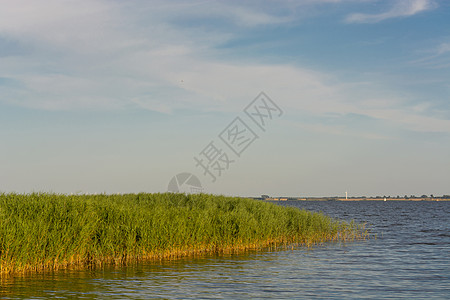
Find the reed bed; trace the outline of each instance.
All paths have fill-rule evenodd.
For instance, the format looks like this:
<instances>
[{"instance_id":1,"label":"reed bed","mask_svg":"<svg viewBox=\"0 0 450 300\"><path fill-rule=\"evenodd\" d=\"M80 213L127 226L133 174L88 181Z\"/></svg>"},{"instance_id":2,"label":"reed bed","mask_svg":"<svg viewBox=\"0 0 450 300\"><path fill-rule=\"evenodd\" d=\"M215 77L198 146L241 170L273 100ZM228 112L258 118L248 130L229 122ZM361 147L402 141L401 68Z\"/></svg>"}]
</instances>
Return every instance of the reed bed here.
<instances>
[{"instance_id":1,"label":"reed bed","mask_svg":"<svg viewBox=\"0 0 450 300\"><path fill-rule=\"evenodd\" d=\"M283 207L270 203L249 199L201 194L192 195L165 193L160 194L90 195L66 195L42 193L31 194L0 194L0 274L58 269L73 266L96 266L104 264L124 264L128 262L145 259L164 259L208 253L228 253L279 245L298 244L311 245L328 241L345 241L363 238L367 235L365 229L358 224L339 221L324 215L290 207Z\"/></svg>"}]
</instances>

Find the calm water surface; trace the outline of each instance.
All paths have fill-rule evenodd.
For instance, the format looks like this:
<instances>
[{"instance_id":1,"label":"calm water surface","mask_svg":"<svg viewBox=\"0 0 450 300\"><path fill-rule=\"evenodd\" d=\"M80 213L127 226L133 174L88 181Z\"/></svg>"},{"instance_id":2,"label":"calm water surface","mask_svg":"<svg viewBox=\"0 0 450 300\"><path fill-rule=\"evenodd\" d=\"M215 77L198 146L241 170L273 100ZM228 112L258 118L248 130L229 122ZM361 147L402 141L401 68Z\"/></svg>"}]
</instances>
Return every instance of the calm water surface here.
<instances>
[{"instance_id":1,"label":"calm water surface","mask_svg":"<svg viewBox=\"0 0 450 300\"><path fill-rule=\"evenodd\" d=\"M286 250L253 252L239 255L212 256L154 263L141 263L133 266L86 271L66 271L0 280L0 299L46 299L50 298L113 299L306 299L316 298L329 299L369 298L450 299L450 202L369 201L365 202L301 202L293 201L278 204L294 206L324 213L333 217L367 223L377 238L344 244L338 243L329 243L309 249L299 248Z\"/></svg>"}]
</instances>

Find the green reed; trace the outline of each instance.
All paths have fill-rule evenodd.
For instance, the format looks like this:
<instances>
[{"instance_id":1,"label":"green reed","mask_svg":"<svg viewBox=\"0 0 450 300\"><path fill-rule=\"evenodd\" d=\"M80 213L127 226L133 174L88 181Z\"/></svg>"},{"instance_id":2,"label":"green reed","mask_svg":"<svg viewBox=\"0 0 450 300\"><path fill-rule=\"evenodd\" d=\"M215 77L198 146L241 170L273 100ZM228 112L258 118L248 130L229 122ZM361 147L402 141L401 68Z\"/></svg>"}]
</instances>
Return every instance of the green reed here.
<instances>
[{"instance_id":1,"label":"green reed","mask_svg":"<svg viewBox=\"0 0 450 300\"><path fill-rule=\"evenodd\" d=\"M255 200L203 194L190 195L166 193L161 194L89 195L65 195L41 193L26 194L0 194L0 274L47 269L55 269L70 266L81 266L114 263L120 264L139 259L159 259L206 253L228 252L241 251L247 249L258 249L264 246L296 243L310 245L327 241L342 241L363 238L367 235L362 226L352 223L342 222L320 214Z\"/></svg>"}]
</instances>

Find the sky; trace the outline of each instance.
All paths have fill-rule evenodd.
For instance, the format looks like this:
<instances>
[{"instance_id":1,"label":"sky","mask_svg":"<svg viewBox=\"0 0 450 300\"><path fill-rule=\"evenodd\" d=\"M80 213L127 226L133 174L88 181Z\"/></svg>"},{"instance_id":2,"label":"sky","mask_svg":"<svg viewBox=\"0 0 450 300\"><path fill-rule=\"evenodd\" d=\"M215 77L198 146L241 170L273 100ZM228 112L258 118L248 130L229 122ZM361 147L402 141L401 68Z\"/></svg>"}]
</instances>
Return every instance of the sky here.
<instances>
[{"instance_id":1,"label":"sky","mask_svg":"<svg viewBox=\"0 0 450 300\"><path fill-rule=\"evenodd\" d=\"M0 0L0 192L111 193L166 192L171 179L184 172L198 178L204 193L238 196L346 196L367 196L442 195L450 192L450 2L442 0L309 0L247 1L39 0Z\"/></svg>"}]
</instances>

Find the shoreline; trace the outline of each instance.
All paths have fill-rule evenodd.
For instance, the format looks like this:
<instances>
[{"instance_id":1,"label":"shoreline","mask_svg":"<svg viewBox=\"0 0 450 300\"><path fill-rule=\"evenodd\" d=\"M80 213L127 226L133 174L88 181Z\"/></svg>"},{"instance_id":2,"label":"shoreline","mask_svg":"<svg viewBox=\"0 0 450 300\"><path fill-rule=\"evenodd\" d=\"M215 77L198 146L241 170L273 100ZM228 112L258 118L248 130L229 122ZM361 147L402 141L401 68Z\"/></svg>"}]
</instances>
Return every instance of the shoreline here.
<instances>
[{"instance_id":1,"label":"shoreline","mask_svg":"<svg viewBox=\"0 0 450 300\"><path fill-rule=\"evenodd\" d=\"M281 201L380 201L385 202L384 198L370 197L356 197L352 198L330 197L310 197L312 198L306 197L307 198L288 197L262 198L258 198L254 197L255 200L272 201L276 202ZM429 198L431 197L423 198L392 198L386 197L386 201L413 201L417 202L422 201L435 202L446 201L450 201L450 198Z\"/></svg>"},{"instance_id":2,"label":"shoreline","mask_svg":"<svg viewBox=\"0 0 450 300\"><path fill-rule=\"evenodd\" d=\"M427 201L431 202L432 201L436 202L443 201L450 201L450 199L430 198L386 198L386 202L389 201L416 201L414 202L423 201ZM339 198L338 201L383 201L384 203L384 198L349 198L347 199L343 198Z\"/></svg>"}]
</instances>

